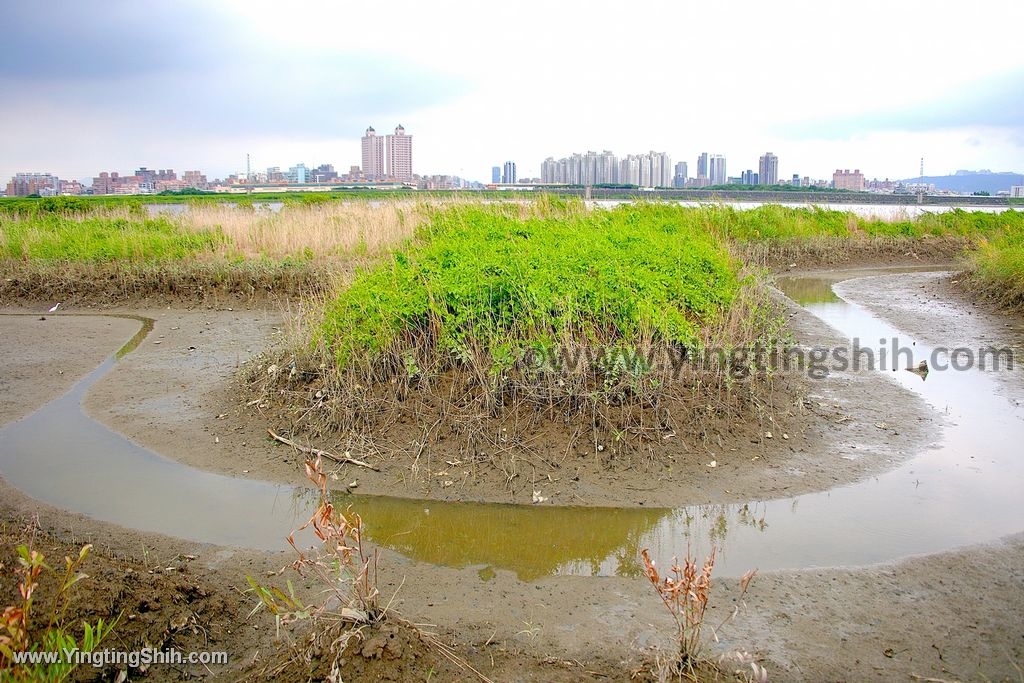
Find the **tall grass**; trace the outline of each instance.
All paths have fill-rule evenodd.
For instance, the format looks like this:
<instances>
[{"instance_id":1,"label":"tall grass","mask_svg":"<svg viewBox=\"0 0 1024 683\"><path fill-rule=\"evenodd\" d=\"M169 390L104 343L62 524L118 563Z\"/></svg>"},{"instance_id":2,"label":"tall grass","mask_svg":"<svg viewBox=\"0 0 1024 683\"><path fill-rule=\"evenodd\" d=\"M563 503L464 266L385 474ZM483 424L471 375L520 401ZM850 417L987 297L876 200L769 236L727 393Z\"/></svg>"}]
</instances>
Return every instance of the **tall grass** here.
<instances>
[{"instance_id":1,"label":"tall grass","mask_svg":"<svg viewBox=\"0 0 1024 683\"><path fill-rule=\"evenodd\" d=\"M971 255L970 260L972 270L970 278L977 290L992 297L1007 308L1020 311L1024 309L1024 223L1011 226L992 238L981 241L976 251Z\"/></svg>"},{"instance_id":2,"label":"tall grass","mask_svg":"<svg viewBox=\"0 0 1024 683\"><path fill-rule=\"evenodd\" d=\"M181 229L201 234L210 231L217 231L226 238L219 251L224 255L237 258L290 258L322 259L376 254L411 237L424 218L425 205L413 201L361 202L339 202L288 203L278 212L239 205L197 204L172 219Z\"/></svg>"},{"instance_id":3,"label":"tall grass","mask_svg":"<svg viewBox=\"0 0 1024 683\"><path fill-rule=\"evenodd\" d=\"M1009 211L999 213L967 212L960 209L941 213L927 213L915 218L904 215L889 219L859 216L851 212L831 210L819 207L797 208L778 205L766 205L752 209L742 210L722 205L707 205L692 210L691 219L699 221L707 230L726 238L739 241L804 240L823 237L852 238L901 237L911 238L951 236L972 237L983 237L997 233L1008 226L1024 224L1024 213Z\"/></svg>"},{"instance_id":4,"label":"tall grass","mask_svg":"<svg viewBox=\"0 0 1024 683\"><path fill-rule=\"evenodd\" d=\"M166 218L131 219L125 216L113 217L91 216L78 219L58 214L46 214L28 218L0 218L0 258L49 262L63 261L92 263L118 261L136 262L145 261L178 260L203 253L210 253L224 244L223 236L215 230L184 230Z\"/></svg>"}]
</instances>

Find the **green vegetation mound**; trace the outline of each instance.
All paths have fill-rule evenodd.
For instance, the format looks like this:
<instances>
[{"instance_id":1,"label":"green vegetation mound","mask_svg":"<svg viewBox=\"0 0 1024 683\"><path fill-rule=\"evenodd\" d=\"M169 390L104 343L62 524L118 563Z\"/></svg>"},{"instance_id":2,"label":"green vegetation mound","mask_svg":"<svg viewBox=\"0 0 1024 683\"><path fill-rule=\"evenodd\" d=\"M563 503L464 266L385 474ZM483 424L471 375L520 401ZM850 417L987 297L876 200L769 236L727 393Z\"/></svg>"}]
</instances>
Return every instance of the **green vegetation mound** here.
<instances>
[{"instance_id":1,"label":"green vegetation mound","mask_svg":"<svg viewBox=\"0 0 1024 683\"><path fill-rule=\"evenodd\" d=\"M568 339L603 346L646 339L687 346L698 340L702 326L715 320L730 305L740 286L736 267L723 243L675 206L646 204L622 206L611 211L585 211L578 203L548 200L538 205L459 206L436 213L413 243L397 250L387 262L365 272L328 303L320 332L323 342L342 368L355 360L372 360L414 347L428 346L455 360L482 350L498 368L511 365L527 350L545 350Z\"/></svg>"}]
</instances>

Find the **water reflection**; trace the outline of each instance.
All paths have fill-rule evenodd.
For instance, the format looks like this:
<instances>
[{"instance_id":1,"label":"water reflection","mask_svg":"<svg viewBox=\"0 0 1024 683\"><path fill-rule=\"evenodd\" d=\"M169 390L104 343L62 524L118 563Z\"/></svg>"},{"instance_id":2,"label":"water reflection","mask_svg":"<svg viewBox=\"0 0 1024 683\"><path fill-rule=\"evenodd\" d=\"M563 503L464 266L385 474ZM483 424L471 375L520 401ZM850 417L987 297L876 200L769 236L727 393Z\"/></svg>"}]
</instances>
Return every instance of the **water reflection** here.
<instances>
[{"instance_id":1,"label":"water reflection","mask_svg":"<svg viewBox=\"0 0 1024 683\"><path fill-rule=\"evenodd\" d=\"M567 573L592 575L605 573L610 562L618 573L638 571L637 558L641 541L651 533L661 519L673 513L670 509L564 507L466 503L456 504L378 496L338 496L338 505L352 505L364 518L367 536L377 544L393 549L412 559L452 567L481 565L513 572L522 580L533 580L550 574Z\"/></svg>"}]
</instances>

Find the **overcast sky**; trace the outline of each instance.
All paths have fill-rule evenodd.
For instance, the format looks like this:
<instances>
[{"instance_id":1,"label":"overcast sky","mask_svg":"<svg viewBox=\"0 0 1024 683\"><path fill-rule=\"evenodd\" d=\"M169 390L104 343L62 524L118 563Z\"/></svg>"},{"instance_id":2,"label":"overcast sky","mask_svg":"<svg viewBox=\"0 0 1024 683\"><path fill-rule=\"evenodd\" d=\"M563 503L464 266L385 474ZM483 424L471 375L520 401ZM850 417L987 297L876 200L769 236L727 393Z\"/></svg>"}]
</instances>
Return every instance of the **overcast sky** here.
<instances>
[{"instance_id":1,"label":"overcast sky","mask_svg":"<svg viewBox=\"0 0 1024 683\"><path fill-rule=\"evenodd\" d=\"M1024 1L996 2L714 2L464 2L313 3L107 0L98 2L0 0L0 178L24 171L52 172L66 178L87 178L102 170L129 172L138 167L201 169L213 178L244 170L247 151L254 167L332 164L342 173L359 162L359 139L368 125L385 134L401 123L414 138L414 171L489 180L491 166L513 159L521 177L538 175L543 158L608 148L620 156L654 149L689 163L691 176L700 151L726 154L730 176L757 165L759 155L771 150L780 157L779 174L830 178L834 168L859 168L869 177L916 177L921 156L929 176L967 169L1024 172Z\"/></svg>"}]
</instances>

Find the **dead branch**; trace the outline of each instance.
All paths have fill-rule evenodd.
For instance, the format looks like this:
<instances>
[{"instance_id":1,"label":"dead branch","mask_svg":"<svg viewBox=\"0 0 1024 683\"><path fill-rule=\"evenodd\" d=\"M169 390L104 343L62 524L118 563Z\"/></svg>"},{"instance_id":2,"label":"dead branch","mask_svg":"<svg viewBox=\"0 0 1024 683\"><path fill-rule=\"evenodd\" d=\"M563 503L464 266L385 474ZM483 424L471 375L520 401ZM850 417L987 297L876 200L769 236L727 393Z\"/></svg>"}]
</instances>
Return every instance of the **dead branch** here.
<instances>
[{"instance_id":1,"label":"dead branch","mask_svg":"<svg viewBox=\"0 0 1024 683\"><path fill-rule=\"evenodd\" d=\"M304 446L275 433L272 429L268 428L267 430L270 436L275 440L295 448L301 452L311 455L326 458L335 462L352 464L379 472L378 468L368 463L351 457L347 455L336 455L320 449Z\"/></svg>"}]
</instances>

